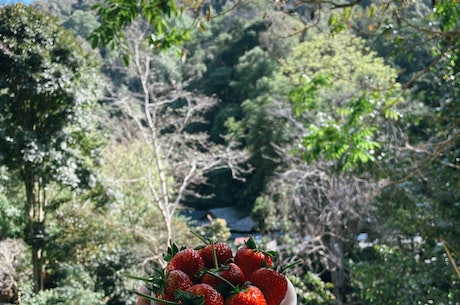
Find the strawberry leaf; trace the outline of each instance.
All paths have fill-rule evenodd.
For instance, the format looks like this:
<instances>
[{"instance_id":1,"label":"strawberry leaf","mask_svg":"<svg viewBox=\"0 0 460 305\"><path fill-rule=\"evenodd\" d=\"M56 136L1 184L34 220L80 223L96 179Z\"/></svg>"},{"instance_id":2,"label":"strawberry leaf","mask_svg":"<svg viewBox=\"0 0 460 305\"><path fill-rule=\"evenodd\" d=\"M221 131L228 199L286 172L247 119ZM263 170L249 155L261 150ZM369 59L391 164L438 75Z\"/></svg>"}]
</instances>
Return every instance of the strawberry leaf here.
<instances>
[{"instance_id":1,"label":"strawberry leaf","mask_svg":"<svg viewBox=\"0 0 460 305\"><path fill-rule=\"evenodd\" d=\"M204 296L202 295L196 296L192 291L176 290L175 293L175 297L181 304L186 305L205 305Z\"/></svg>"},{"instance_id":2,"label":"strawberry leaf","mask_svg":"<svg viewBox=\"0 0 460 305\"><path fill-rule=\"evenodd\" d=\"M184 246L179 249L176 244L171 241L166 253L164 254L163 255L163 259L168 262L180 251L186 248L185 246Z\"/></svg>"}]
</instances>

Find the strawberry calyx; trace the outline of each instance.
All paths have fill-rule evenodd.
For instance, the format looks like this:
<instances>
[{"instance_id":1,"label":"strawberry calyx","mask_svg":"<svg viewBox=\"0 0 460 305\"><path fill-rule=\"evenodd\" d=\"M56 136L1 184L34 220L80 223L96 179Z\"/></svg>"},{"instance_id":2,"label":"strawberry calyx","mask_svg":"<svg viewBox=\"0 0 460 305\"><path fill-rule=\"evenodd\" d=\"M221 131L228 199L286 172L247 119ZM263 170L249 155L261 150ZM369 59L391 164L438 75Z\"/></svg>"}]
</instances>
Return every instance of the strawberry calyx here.
<instances>
[{"instance_id":1,"label":"strawberry calyx","mask_svg":"<svg viewBox=\"0 0 460 305\"><path fill-rule=\"evenodd\" d=\"M225 265L229 260L233 258L233 254L232 250L229 245L223 242L219 242L218 240L214 239L207 238L195 232L191 232L196 236L203 242L203 244L193 249L197 250L202 257L205 263L205 266L209 269L214 268L216 269L220 267L220 265Z\"/></svg>"},{"instance_id":2,"label":"strawberry calyx","mask_svg":"<svg viewBox=\"0 0 460 305\"><path fill-rule=\"evenodd\" d=\"M178 301L171 301L163 299L134 290L133 291L134 293L144 298L161 304L176 305L205 305L204 295L195 295L192 291L184 290L175 290L175 299Z\"/></svg>"},{"instance_id":3,"label":"strawberry calyx","mask_svg":"<svg viewBox=\"0 0 460 305\"><path fill-rule=\"evenodd\" d=\"M253 237L250 235L248 239L244 242L244 245L255 252L261 252L271 257L274 257L278 255L277 251L267 251L259 249Z\"/></svg>"},{"instance_id":4,"label":"strawberry calyx","mask_svg":"<svg viewBox=\"0 0 460 305\"><path fill-rule=\"evenodd\" d=\"M184 246L180 248L174 243L171 241L170 240L170 244L167 249L166 253L163 254L163 259L167 262L171 261L174 256L179 252L182 250L186 249L186 247Z\"/></svg>"},{"instance_id":5,"label":"strawberry calyx","mask_svg":"<svg viewBox=\"0 0 460 305\"><path fill-rule=\"evenodd\" d=\"M133 294L134 292L135 294L151 301L154 301L160 303L171 305L181 305L181 303L175 301L171 301L165 300L155 297L154 296L145 294L135 290L133 290ZM190 304L193 305L201 305L199 304Z\"/></svg>"},{"instance_id":6,"label":"strawberry calyx","mask_svg":"<svg viewBox=\"0 0 460 305\"><path fill-rule=\"evenodd\" d=\"M192 291L176 290L175 295L176 299L179 300L179 304L186 305L204 305L205 303L204 296L202 295L195 295Z\"/></svg>"},{"instance_id":7,"label":"strawberry calyx","mask_svg":"<svg viewBox=\"0 0 460 305\"><path fill-rule=\"evenodd\" d=\"M227 303L225 304L232 305L239 305L243 304L258 305L267 305L266 301L262 292L260 289L249 282L247 282L241 287L236 287L232 293L227 299Z\"/></svg>"},{"instance_id":8,"label":"strawberry calyx","mask_svg":"<svg viewBox=\"0 0 460 305\"><path fill-rule=\"evenodd\" d=\"M223 277L218 273L214 270L207 270L206 273L222 281L222 284L217 285L216 290L220 293L225 297L226 297L232 294L239 292L241 288L240 287L239 285L235 285L227 279Z\"/></svg>"},{"instance_id":9,"label":"strawberry calyx","mask_svg":"<svg viewBox=\"0 0 460 305\"><path fill-rule=\"evenodd\" d=\"M148 277L133 276L133 275L126 274L126 277L130 278L130 279L142 281L149 290L156 293L161 293L164 288L165 282L165 275L163 269L159 268L154 268L154 273Z\"/></svg>"}]
</instances>

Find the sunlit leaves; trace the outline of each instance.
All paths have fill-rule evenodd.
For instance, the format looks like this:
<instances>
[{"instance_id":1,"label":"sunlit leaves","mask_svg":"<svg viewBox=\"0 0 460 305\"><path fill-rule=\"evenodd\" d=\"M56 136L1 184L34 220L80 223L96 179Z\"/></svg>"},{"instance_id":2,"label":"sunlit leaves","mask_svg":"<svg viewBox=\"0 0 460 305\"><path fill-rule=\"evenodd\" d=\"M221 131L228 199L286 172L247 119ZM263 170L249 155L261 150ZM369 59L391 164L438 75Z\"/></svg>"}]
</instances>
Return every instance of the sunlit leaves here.
<instances>
[{"instance_id":1,"label":"sunlit leaves","mask_svg":"<svg viewBox=\"0 0 460 305\"><path fill-rule=\"evenodd\" d=\"M321 157L328 161L338 161L339 167L344 170L353 169L358 163L364 163L375 160L374 152L381 146L378 142L374 140L377 127L364 122L363 118L373 111L372 105L367 98L359 98L349 104L351 105L346 108L341 108L337 110L338 120L332 118L319 122L318 125L312 124L308 126L308 133L303 138L301 144L307 149L303 154L305 160L309 162L319 159Z\"/></svg>"},{"instance_id":2,"label":"sunlit leaves","mask_svg":"<svg viewBox=\"0 0 460 305\"><path fill-rule=\"evenodd\" d=\"M323 74L316 76L312 79L308 79L307 75L303 75L301 79L301 86L299 86L290 92L289 97L293 104L295 113L299 116L303 113L307 111L315 109L317 107L315 93L321 88L330 87L332 81L331 76Z\"/></svg>"},{"instance_id":3,"label":"sunlit leaves","mask_svg":"<svg viewBox=\"0 0 460 305\"><path fill-rule=\"evenodd\" d=\"M321 159L334 162L340 170L352 170L361 164L376 160L376 153L381 149L383 132L381 126L385 120L396 120L400 117L396 107L402 101L399 86L396 82L396 75L395 71L384 65L383 61L368 50L362 45L363 41L349 34L340 33L332 37L317 35L310 41L305 42L294 49L294 56L288 59L282 70L296 85L289 95L295 113L299 120L303 120L306 128L306 132L301 141L302 153L306 161L310 162Z\"/></svg>"},{"instance_id":4,"label":"sunlit leaves","mask_svg":"<svg viewBox=\"0 0 460 305\"><path fill-rule=\"evenodd\" d=\"M100 19L101 25L89 36L93 49L99 45L106 46L120 51L126 63L129 61L129 51L126 42L125 30L137 17L142 17L152 26L151 30L152 34L149 39L149 44L160 50L164 50L168 49L172 46L180 44L189 39L189 30L185 28L180 28L172 24L172 19L178 17L180 13L175 2L171 0L109 0L94 5L91 9L95 10Z\"/></svg>"},{"instance_id":5,"label":"sunlit leaves","mask_svg":"<svg viewBox=\"0 0 460 305\"><path fill-rule=\"evenodd\" d=\"M441 21L441 27L443 31L452 31L458 28L458 20L460 16L460 3L455 0L439 0L435 2L434 12L432 18L437 19Z\"/></svg>"},{"instance_id":6,"label":"sunlit leaves","mask_svg":"<svg viewBox=\"0 0 460 305\"><path fill-rule=\"evenodd\" d=\"M329 17L328 21L329 29L332 33L337 33L342 31L348 28L349 27L349 23L352 16L352 9L353 8L349 7L338 13L332 13Z\"/></svg>"}]
</instances>

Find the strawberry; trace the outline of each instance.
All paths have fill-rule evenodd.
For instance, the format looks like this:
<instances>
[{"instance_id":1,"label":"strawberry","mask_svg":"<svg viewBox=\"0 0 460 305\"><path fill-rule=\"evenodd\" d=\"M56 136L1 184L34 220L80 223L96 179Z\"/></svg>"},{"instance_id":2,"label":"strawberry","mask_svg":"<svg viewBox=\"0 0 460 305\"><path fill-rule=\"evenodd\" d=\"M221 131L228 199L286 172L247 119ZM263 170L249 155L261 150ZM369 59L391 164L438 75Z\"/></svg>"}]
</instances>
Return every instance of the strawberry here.
<instances>
[{"instance_id":1,"label":"strawberry","mask_svg":"<svg viewBox=\"0 0 460 305\"><path fill-rule=\"evenodd\" d=\"M287 280L284 274L280 272L273 269L267 268L260 268L255 271L250 275L249 280L252 284L258 287L263 293L268 305L279 305L284 298L287 292L288 286Z\"/></svg>"},{"instance_id":2,"label":"strawberry","mask_svg":"<svg viewBox=\"0 0 460 305\"><path fill-rule=\"evenodd\" d=\"M215 253L217 258L217 262L218 266L223 265L229 260L233 259L233 254L232 250L228 244L222 242L218 242L214 244ZM198 250L199 253L202 257L207 268L216 268L214 261L213 256L212 244L208 244Z\"/></svg>"},{"instance_id":3,"label":"strawberry","mask_svg":"<svg viewBox=\"0 0 460 305\"><path fill-rule=\"evenodd\" d=\"M179 302L179 303L187 305L191 304L196 305L224 305L224 299L222 295L215 289L209 285L204 283L200 283L192 286L188 288L184 291L176 291L176 298Z\"/></svg>"},{"instance_id":4,"label":"strawberry","mask_svg":"<svg viewBox=\"0 0 460 305\"><path fill-rule=\"evenodd\" d=\"M261 290L255 286L251 285L245 285L240 290L237 286L234 293L229 296L226 301L226 305L267 305L266 301L263 294Z\"/></svg>"},{"instance_id":5,"label":"strawberry","mask_svg":"<svg viewBox=\"0 0 460 305\"><path fill-rule=\"evenodd\" d=\"M180 250L172 256L167 265L165 269L167 271L175 270L178 269L186 273L194 283L197 283L199 279L199 274L201 270L204 266L204 262L198 251L191 248L187 248Z\"/></svg>"},{"instance_id":6,"label":"strawberry","mask_svg":"<svg viewBox=\"0 0 460 305\"><path fill-rule=\"evenodd\" d=\"M209 270L209 272L204 274L201 278L201 282L208 284L215 288L224 285L228 285L223 280L218 277L221 277L225 279L235 286L240 285L238 286L243 286L246 281L245 275L239 267L234 263L230 262L225 266L220 266L218 270L213 269ZM217 274L218 276L214 275Z\"/></svg>"},{"instance_id":7,"label":"strawberry","mask_svg":"<svg viewBox=\"0 0 460 305\"><path fill-rule=\"evenodd\" d=\"M169 301L175 301L175 291L179 289L184 290L192 286L193 283L187 274L179 269L167 271L159 268L155 268L155 273L148 278L134 277L131 276L131 278L145 281L145 287L150 291L154 293L158 299Z\"/></svg>"},{"instance_id":8,"label":"strawberry","mask_svg":"<svg viewBox=\"0 0 460 305\"><path fill-rule=\"evenodd\" d=\"M247 278L249 278L252 272L260 268L265 267L272 267L273 263L272 258L271 258L274 254L274 252L264 252L259 250L256 245L252 237L250 237L243 246L238 249L236 253L234 258L234 262L239 266Z\"/></svg>"},{"instance_id":9,"label":"strawberry","mask_svg":"<svg viewBox=\"0 0 460 305\"><path fill-rule=\"evenodd\" d=\"M164 277L164 283L160 290L157 293L157 297L164 300L173 301L175 300L175 291L179 289L180 290L184 290L194 285L193 283L187 274L179 269L167 271Z\"/></svg>"}]
</instances>

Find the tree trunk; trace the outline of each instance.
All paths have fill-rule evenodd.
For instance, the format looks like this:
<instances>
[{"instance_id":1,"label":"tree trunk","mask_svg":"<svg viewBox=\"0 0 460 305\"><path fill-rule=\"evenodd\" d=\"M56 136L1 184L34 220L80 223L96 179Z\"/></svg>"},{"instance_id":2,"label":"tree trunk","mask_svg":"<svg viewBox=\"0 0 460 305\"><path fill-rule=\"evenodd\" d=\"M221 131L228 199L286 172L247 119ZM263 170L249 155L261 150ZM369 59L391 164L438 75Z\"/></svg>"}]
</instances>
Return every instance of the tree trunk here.
<instances>
[{"instance_id":1,"label":"tree trunk","mask_svg":"<svg viewBox=\"0 0 460 305\"><path fill-rule=\"evenodd\" d=\"M32 256L33 273L34 291L37 292L44 289L42 261L43 236L44 230L44 223L45 215L43 198L41 196L37 196L35 186L36 186L34 173L32 168L26 168L24 178L28 211L27 228L28 229L27 236L27 243L31 246Z\"/></svg>"},{"instance_id":2,"label":"tree trunk","mask_svg":"<svg viewBox=\"0 0 460 305\"><path fill-rule=\"evenodd\" d=\"M43 273L42 262L42 250L41 246L32 245L32 262L33 266L34 286L34 291L37 292L44 289Z\"/></svg>"},{"instance_id":3,"label":"tree trunk","mask_svg":"<svg viewBox=\"0 0 460 305\"><path fill-rule=\"evenodd\" d=\"M331 275L333 286L333 292L336 299L335 305L343 305L343 297L342 293L344 282L344 270L342 242L334 237L332 247L334 253L333 256L334 261L334 265L331 271Z\"/></svg>"}]
</instances>

